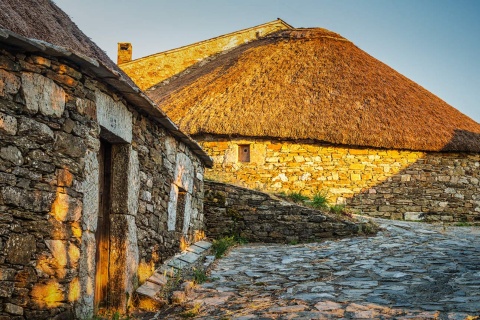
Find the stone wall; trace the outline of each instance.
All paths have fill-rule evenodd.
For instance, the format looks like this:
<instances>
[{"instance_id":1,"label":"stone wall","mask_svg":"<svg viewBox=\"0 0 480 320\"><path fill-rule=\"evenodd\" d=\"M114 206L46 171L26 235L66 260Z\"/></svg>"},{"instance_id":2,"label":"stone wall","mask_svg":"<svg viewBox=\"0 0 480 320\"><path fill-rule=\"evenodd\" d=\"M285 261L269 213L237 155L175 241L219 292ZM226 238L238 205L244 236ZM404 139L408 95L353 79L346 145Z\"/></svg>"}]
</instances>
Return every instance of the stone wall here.
<instances>
[{"instance_id":1,"label":"stone wall","mask_svg":"<svg viewBox=\"0 0 480 320\"><path fill-rule=\"evenodd\" d=\"M230 183L254 189L276 192L301 192L307 196L320 192L327 192L330 203L346 203L351 207L356 208L369 215L398 219L420 219L452 221L471 221L480 219L480 155L461 153L430 153L410 151L346 147L319 144L312 142L299 143L295 142L258 139L226 139L209 136L195 137L214 160L214 168L207 170L206 175L208 179ZM250 162L238 162L238 145L250 145Z\"/></svg>"},{"instance_id":2,"label":"stone wall","mask_svg":"<svg viewBox=\"0 0 480 320\"><path fill-rule=\"evenodd\" d=\"M237 236L252 242L280 243L299 242L311 242L326 238L363 234L368 234L376 232L376 226L367 222L359 222L354 219L348 221L346 217L336 216L306 207L293 204L275 197L269 194L227 184L205 180L205 212L208 237L217 239L226 236Z\"/></svg>"},{"instance_id":3,"label":"stone wall","mask_svg":"<svg viewBox=\"0 0 480 320\"><path fill-rule=\"evenodd\" d=\"M238 31L211 39L199 42L179 48L137 59L130 62L119 64L120 68L127 73L142 90L148 89L152 86L177 74L196 63L208 57L223 51L231 49L239 45L276 31L289 28L291 27L279 19L271 22L254 27Z\"/></svg>"},{"instance_id":4,"label":"stone wall","mask_svg":"<svg viewBox=\"0 0 480 320\"><path fill-rule=\"evenodd\" d=\"M96 234L99 205L99 164L98 155L101 139L112 144L112 179L110 229L110 294L115 307L122 311L129 302L128 298L139 283L147 278L162 262L180 250L182 245L203 235L203 165L182 142L178 141L134 106L128 104L116 91L84 73L74 64L60 58L27 54L0 45L0 319L21 319L88 318L92 316L94 308ZM176 218L175 204L171 204L171 190L183 186L187 193L183 226L173 229L168 226L169 219Z\"/></svg>"}]
</instances>

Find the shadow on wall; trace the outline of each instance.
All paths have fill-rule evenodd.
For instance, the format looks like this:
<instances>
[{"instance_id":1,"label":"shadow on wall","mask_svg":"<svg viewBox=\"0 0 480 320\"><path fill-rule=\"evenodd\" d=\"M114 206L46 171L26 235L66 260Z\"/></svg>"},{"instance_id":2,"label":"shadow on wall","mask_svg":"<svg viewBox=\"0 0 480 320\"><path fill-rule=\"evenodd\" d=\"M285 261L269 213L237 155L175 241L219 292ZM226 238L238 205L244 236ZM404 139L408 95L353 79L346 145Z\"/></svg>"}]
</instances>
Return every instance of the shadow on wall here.
<instances>
[{"instance_id":1,"label":"shadow on wall","mask_svg":"<svg viewBox=\"0 0 480 320\"><path fill-rule=\"evenodd\" d=\"M456 129L454 135L450 142L445 145L442 151L450 151L448 152L456 151L460 152L464 150L474 150L478 153L480 153L480 134L478 133L462 130Z\"/></svg>"},{"instance_id":2,"label":"shadow on wall","mask_svg":"<svg viewBox=\"0 0 480 320\"><path fill-rule=\"evenodd\" d=\"M466 153L461 150L480 150L480 134L457 129L452 140L443 148L442 152L428 153L411 165L377 185L363 190L347 200L347 205L360 210L367 215L396 219L435 221L480 221L480 153Z\"/></svg>"}]
</instances>

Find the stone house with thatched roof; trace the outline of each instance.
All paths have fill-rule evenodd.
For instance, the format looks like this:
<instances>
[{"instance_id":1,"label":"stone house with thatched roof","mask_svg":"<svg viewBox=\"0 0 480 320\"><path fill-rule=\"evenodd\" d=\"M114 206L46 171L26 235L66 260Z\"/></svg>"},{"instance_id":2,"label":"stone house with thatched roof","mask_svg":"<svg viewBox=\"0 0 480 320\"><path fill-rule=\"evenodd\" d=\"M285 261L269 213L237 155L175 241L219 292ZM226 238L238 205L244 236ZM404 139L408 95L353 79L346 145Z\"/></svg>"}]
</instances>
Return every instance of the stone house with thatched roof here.
<instances>
[{"instance_id":1,"label":"stone house with thatched roof","mask_svg":"<svg viewBox=\"0 0 480 320\"><path fill-rule=\"evenodd\" d=\"M333 32L321 28L295 29L291 27L276 31L211 56L173 76L148 88L146 92L179 127L189 133L214 158L214 167L206 172L207 178L273 192L301 192L307 195L325 191L331 203L344 203L369 215L399 219L419 219L453 221L480 221L480 125L420 86L360 49L347 39ZM136 71L138 76L142 70L140 64Z\"/></svg>"},{"instance_id":2,"label":"stone house with thatched roof","mask_svg":"<svg viewBox=\"0 0 480 320\"><path fill-rule=\"evenodd\" d=\"M130 305L133 291L163 261L181 250L181 245L203 236L203 167L212 165L212 160L198 144L176 126L57 6L49 0L2 0L0 7L0 319L86 319L105 308L123 311Z\"/></svg>"}]
</instances>

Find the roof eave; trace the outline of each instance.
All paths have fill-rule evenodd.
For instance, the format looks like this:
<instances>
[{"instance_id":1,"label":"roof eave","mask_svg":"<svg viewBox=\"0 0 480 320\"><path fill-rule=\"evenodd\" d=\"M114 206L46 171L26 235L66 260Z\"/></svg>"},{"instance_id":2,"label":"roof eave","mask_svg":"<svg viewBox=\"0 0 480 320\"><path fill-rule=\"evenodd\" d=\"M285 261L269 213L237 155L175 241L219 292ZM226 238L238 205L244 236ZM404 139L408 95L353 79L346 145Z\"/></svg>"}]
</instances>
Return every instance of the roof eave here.
<instances>
[{"instance_id":1,"label":"roof eave","mask_svg":"<svg viewBox=\"0 0 480 320\"><path fill-rule=\"evenodd\" d=\"M213 167L213 159L201 148L199 144L188 135L181 131L163 111L137 87L130 84L124 76L117 71L111 69L100 61L72 51L65 48L42 41L27 38L5 29L0 28L0 42L24 50L25 52L40 53L56 57L61 57L74 63L103 82L108 84L115 88L122 94L126 101L144 111L151 117L160 124L176 138L186 144L196 156L198 156L206 167Z\"/></svg>"}]
</instances>

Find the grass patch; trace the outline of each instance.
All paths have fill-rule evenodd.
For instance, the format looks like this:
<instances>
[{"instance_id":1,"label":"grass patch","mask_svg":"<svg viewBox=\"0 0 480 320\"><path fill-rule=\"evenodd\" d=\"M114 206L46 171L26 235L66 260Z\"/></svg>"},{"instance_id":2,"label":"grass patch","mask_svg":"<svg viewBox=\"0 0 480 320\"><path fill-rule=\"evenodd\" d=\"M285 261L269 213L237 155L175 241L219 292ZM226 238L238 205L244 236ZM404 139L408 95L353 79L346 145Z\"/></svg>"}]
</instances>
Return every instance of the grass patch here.
<instances>
[{"instance_id":1,"label":"grass patch","mask_svg":"<svg viewBox=\"0 0 480 320\"><path fill-rule=\"evenodd\" d=\"M465 227L469 227L474 225L469 222L464 221L462 222L458 222L454 224L454 226Z\"/></svg>"},{"instance_id":2,"label":"grass patch","mask_svg":"<svg viewBox=\"0 0 480 320\"><path fill-rule=\"evenodd\" d=\"M237 242L234 236L229 236L231 237L226 237L216 240L213 241L212 246L214 253L216 258L221 258L227 251L230 247L234 246Z\"/></svg>"},{"instance_id":3,"label":"grass patch","mask_svg":"<svg viewBox=\"0 0 480 320\"><path fill-rule=\"evenodd\" d=\"M311 206L317 209L323 208L327 208L328 206L327 193L325 192L320 192L315 194L310 204L311 204Z\"/></svg>"},{"instance_id":4,"label":"grass patch","mask_svg":"<svg viewBox=\"0 0 480 320\"><path fill-rule=\"evenodd\" d=\"M290 192L286 197L290 200L296 203L303 203L309 200L309 197L302 195L301 192Z\"/></svg>"},{"instance_id":5,"label":"grass patch","mask_svg":"<svg viewBox=\"0 0 480 320\"><path fill-rule=\"evenodd\" d=\"M337 205L330 206L330 212L338 215L343 213L345 210L345 205L339 204L335 204Z\"/></svg>"},{"instance_id":6,"label":"grass patch","mask_svg":"<svg viewBox=\"0 0 480 320\"><path fill-rule=\"evenodd\" d=\"M195 283L200 284L204 283L208 280L208 276L206 275L205 270L201 269L194 269L193 272L193 279Z\"/></svg>"}]
</instances>

